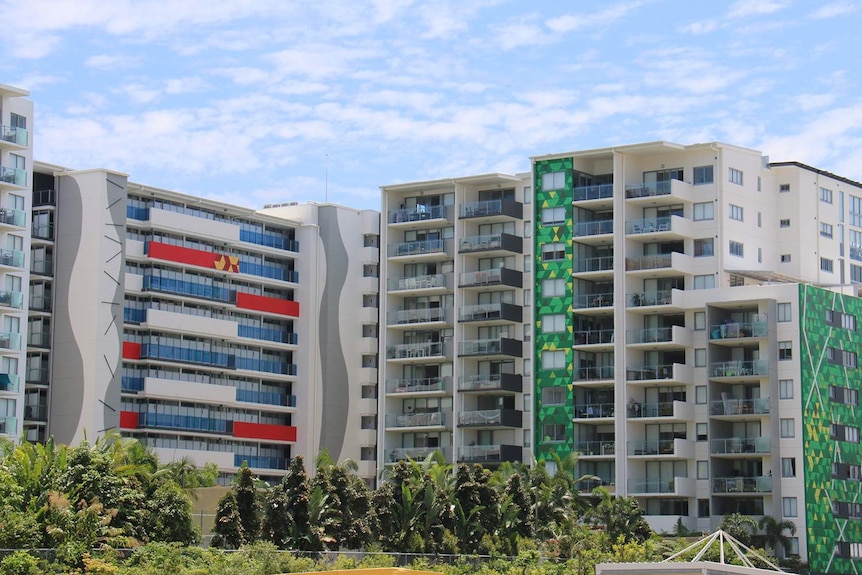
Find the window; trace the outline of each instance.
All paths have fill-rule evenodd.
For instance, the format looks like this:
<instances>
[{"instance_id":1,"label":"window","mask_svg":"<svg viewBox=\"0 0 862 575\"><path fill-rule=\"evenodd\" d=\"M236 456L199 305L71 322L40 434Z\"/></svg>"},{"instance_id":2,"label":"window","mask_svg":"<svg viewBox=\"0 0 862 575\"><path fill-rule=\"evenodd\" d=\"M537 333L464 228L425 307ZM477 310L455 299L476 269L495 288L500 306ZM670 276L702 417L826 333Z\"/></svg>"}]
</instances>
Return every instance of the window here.
<instances>
[{"instance_id":1,"label":"window","mask_svg":"<svg viewBox=\"0 0 862 575\"><path fill-rule=\"evenodd\" d=\"M542 369L548 370L559 369L565 369L566 365L566 352L563 350L546 350L541 352L542 362Z\"/></svg>"},{"instance_id":2,"label":"window","mask_svg":"<svg viewBox=\"0 0 862 575\"><path fill-rule=\"evenodd\" d=\"M780 438L795 438L795 423L794 419L790 418L780 418Z\"/></svg>"},{"instance_id":3,"label":"window","mask_svg":"<svg viewBox=\"0 0 862 575\"><path fill-rule=\"evenodd\" d=\"M361 417L361 429L377 429L376 420L376 416L372 415L365 415Z\"/></svg>"},{"instance_id":4,"label":"window","mask_svg":"<svg viewBox=\"0 0 862 575\"><path fill-rule=\"evenodd\" d=\"M695 362L695 367L706 367L706 348L697 348L694 350Z\"/></svg>"},{"instance_id":5,"label":"window","mask_svg":"<svg viewBox=\"0 0 862 575\"><path fill-rule=\"evenodd\" d=\"M714 179L713 172L713 168L712 164L707 166L699 166L693 168L693 181L694 185L713 183Z\"/></svg>"},{"instance_id":6,"label":"window","mask_svg":"<svg viewBox=\"0 0 862 575\"><path fill-rule=\"evenodd\" d=\"M828 347L826 351L827 360L832 364L843 365L843 366L853 368L857 367L857 357L856 352L829 347Z\"/></svg>"},{"instance_id":7,"label":"window","mask_svg":"<svg viewBox=\"0 0 862 575\"><path fill-rule=\"evenodd\" d=\"M546 279L542 281L542 297L560 297L565 296L565 281L562 279Z\"/></svg>"},{"instance_id":8,"label":"window","mask_svg":"<svg viewBox=\"0 0 862 575\"><path fill-rule=\"evenodd\" d=\"M360 460L365 461L371 461L376 460L376 446L362 446L360 454Z\"/></svg>"},{"instance_id":9,"label":"window","mask_svg":"<svg viewBox=\"0 0 862 575\"><path fill-rule=\"evenodd\" d=\"M703 385L699 385L695 387L695 398L696 404L707 404L707 386Z\"/></svg>"},{"instance_id":10,"label":"window","mask_svg":"<svg viewBox=\"0 0 862 575\"><path fill-rule=\"evenodd\" d=\"M543 432L544 442L560 442L565 441L565 424L543 424Z\"/></svg>"},{"instance_id":11,"label":"window","mask_svg":"<svg viewBox=\"0 0 862 575\"><path fill-rule=\"evenodd\" d=\"M821 270L829 273L833 272L834 265L833 260L826 258L820 257L820 268Z\"/></svg>"},{"instance_id":12,"label":"window","mask_svg":"<svg viewBox=\"0 0 862 575\"><path fill-rule=\"evenodd\" d=\"M531 337L532 333L531 324L529 323L525 323L523 327L523 335L524 333L523 342L527 342L531 341Z\"/></svg>"},{"instance_id":13,"label":"window","mask_svg":"<svg viewBox=\"0 0 862 575\"><path fill-rule=\"evenodd\" d=\"M530 186L524 186L523 189L524 200L523 202L524 204L528 204L532 203L532 187Z\"/></svg>"},{"instance_id":14,"label":"window","mask_svg":"<svg viewBox=\"0 0 862 575\"><path fill-rule=\"evenodd\" d=\"M730 203L729 208L729 218L733 220L744 221L744 211L742 207Z\"/></svg>"},{"instance_id":15,"label":"window","mask_svg":"<svg viewBox=\"0 0 862 575\"><path fill-rule=\"evenodd\" d=\"M710 499L698 499L698 518L710 518Z\"/></svg>"},{"instance_id":16,"label":"window","mask_svg":"<svg viewBox=\"0 0 862 575\"><path fill-rule=\"evenodd\" d=\"M762 263L763 260L762 255L762 248L758 247L758 251L757 258L758 263Z\"/></svg>"},{"instance_id":17,"label":"window","mask_svg":"<svg viewBox=\"0 0 862 575\"><path fill-rule=\"evenodd\" d=\"M695 203L693 207L693 218L695 221L706 220L710 220L714 219L714 202L704 202L702 203Z\"/></svg>"},{"instance_id":18,"label":"window","mask_svg":"<svg viewBox=\"0 0 862 575\"><path fill-rule=\"evenodd\" d=\"M833 238L833 226L830 224L820 222L820 236L828 238Z\"/></svg>"},{"instance_id":19,"label":"window","mask_svg":"<svg viewBox=\"0 0 862 575\"><path fill-rule=\"evenodd\" d=\"M856 319L854 315L832 310L826 310L825 315L825 319L826 323L834 327L840 327L848 330L855 331L856 327Z\"/></svg>"},{"instance_id":20,"label":"window","mask_svg":"<svg viewBox=\"0 0 862 575\"><path fill-rule=\"evenodd\" d=\"M780 257L780 262L783 263L790 263L791 261L791 254L781 254Z\"/></svg>"},{"instance_id":21,"label":"window","mask_svg":"<svg viewBox=\"0 0 862 575\"><path fill-rule=\"evenodd\" d=\"M821 187L819 194L820 199L822 202L832 204L833 202L833 190Z\"/></svg>"},{"instance_id":22,"label":"window","mask_svg":"<svg viewBox=\"0 0 862 575\"><path fill-rule=\"evenodd\" d=\"M794 383L792 379L783 379L779 381L779 399L792 399L794 396Z\"/></svg>"},{"instance_id":23,"label":"window","mask_svg":"<svg viewBox=\"0 0 862 575\"><path fill-rule=\"evenodd\" d=\"M783 497L782 499L783 517L797 517L797 497Z\"/></svg>"},{"instance_id":24,"label":"window","mask_svg":"<svg viewBox=\"0 0 862 575\"><path fill-rule=\"evenodd\" d=\"M790 192L790 184L780 184L779 188L779 192L782 193L786 192Z\"/></svg>"},{"instance_id":25,"label":"window","mask_svg":"<svg viewBox=\"0 0 862 575\"><path fill-rule=\"evenodd\" d=\"M697 468L697 479L709 479L709 466L708 461L701 460L696 462Z\"/></svg>"},{"instance_id":26,"label":"window","mask_svg":"<svg viewBox=\"0 0 862 575\"><path fill-rule=\"evenodd\" d=\"M761 176L757 176L756 185L756 187L758 192L762 191L762 183Z\"/></svg>"},{"instance_id":27,"label":"window","mask_svg":"<svg viewBox=\"0 0 862 575\"><path fill-rule=\"evenodd\" d=\"M566 387L560 386L556 387L550 387L542 389L542 401L543 405L564 405L566 402Z\"/></svg>"},{"instance_id":28,"label":"window","mask_svg":"<svg viewBox=\"0 0 862 575\"><path fill-rule=\"evenodd\" d=\"M792 321L791 309L791 303L787 302L777 303L777 322L788 322Z\"/></svg>"},{"instance_id":29,"label":"window","mask_svg":"<svg viewBox=\"0 0 862 575\"><path fill-rule=\"evenodd\" d=\"M706 441L708 437L708 423L696 423L696 441Z\"/></svg>"},{"instance_id":30,"label":"window","mask_svg":"<svg viewBox=\"0 0 862 575\"><path fill-rule=\"evenodd\" d=\"M532 226L532 222L528 220L524 222L524 232L523 237L526 238L531 238L532 236L532 232L533 228Z\"/></svg>"},{"instance_id":31,"label":"window","mask_svg":"<svg viewBox=\"0 0 862 575\"><path fill-rule=\"evenodd\" d=\"M782 477L796 477L796 463L795 458L781 458L781 473Z\"/></svg>"},{"instance_id":32,"label":"window","mask_svg":"<svg viewBox=\"0 0 862 575\"><path fill-rule=\"evenodd\" d=\"M786 538L786 546L785 550L788 555L798 556L800 552L799 549L799 537L793 536Z\"/></svg>"},{"instance_id":33,"label":"window","mask_svg":"<svg viewBox=\"0 0 862 575\"><path fill-rule=\"evenodd\" d=\"M693 280L693 284L694 289L711 289L715 287L715 277L711 274L706 275L698 275L694 276Z\"/></svg>"},{"instance_id":34,"label":"window","mask_svg":"<svg viewBox=\"0 0 862 575\"><path fill-rule=\"evenodd\" d=\"M565 223L566 220L565 207L555 207L553 208L544 208L542 211L542 225L556 225Z\"/></svg>"},{"instance_id":35,"label":"window","mask_svg":"<svg viewBox=\"0 0 862 575\"><path fill-rule=\"evenodd\" d=\"M706 257L714 255L714 238L706 238L702 239L694 239L694 257Z\"/></svg>"},{"instance_id":36,"label":"window","mask_svg":"<svg viewBox=\"0 0 862 575\"><path fill-rule=\"evenodd\" d=\"M830 401L854 406L859 404L858 390L845 387L833 386L829 386L829 397Z\"/></svg>"},{"instance_id":37,"label":"window","mask_svg":"<svg viewBox=\"0 0 862 575\"><path fill-rule=\"evenodd\" d=\"M525 377L529 377L532 375L531 372L531 359L524 359L523 362L523 374Z\"/></svg>"},{"instance_id":38,"label":"window","mask_svg":"<svg viewBox=\"0 0 862 575\"><path fill-rule=\"evenodd\" d=\"M778 357L779 361L792 360L792 341L778 341Z\"/></svg>"},{"instance_id":39,"label":"window","mask_svg":"<svg viewBox=\"0 0 862 575\"><path fill-rule=\"evenodd\" d=\"M859 428L851 426L834 423L830 425L830 437L835 440L853 443L859 443Z\"/></svg>"},{"instance_id":40,"label":"window","mask_svg":"<svg viewBox=\"0 0 862 575\"><path fill-rule=\"evenodd\" d=\"M734 184L743 185L743 172L739 170L733 168L729 168L729 174L728 178L729 182Z\"/></svg>"},{"instance_id":41,"label":"window","mask_svg":"<svg viewBox=\"0 0 862 575\"><path fill-rule=\"evenodd\" d=\"M694 312L694 331L700 331L705 330L706 326L705 317L705 312L699 312Z\"/></svg>"},{"instance_id":42,"label":"window","mask_svg":"<svg viewBox=\"0 0 862 575\"><path fill-rule=\"evenodd\" d=\"M565 172L561 171L557 172L547 173L542 175L542 186L543 190L550 190L563 189L565 186Z\"/></svg>"},{"instance_id":43,"label":"window","mask_svg":"<svg viewBox=\"0 0 862 575\"><path fill-rule=\"evenodd\" d=\"M373 399L377 398L377 389L376 385L362 385L361 388L361 397L364 399Z\"/></svg>"},{"instance_id":44,"label":"window","mask_svg":"<svg viewBox=\"0 0 862 575\"><path fill-rule=\"evenodd\" d=\"M565 243L548 243L542 245L542 261L556 261L564 259L566 258L565 249Z\"/></svg>"},{"instance_id":45,"label":"window","mask_svg":"<svg viewBox=\"0 0 862 575\"><path fill-rule=\"evenodd\" d=\"M528 413L532 411L532 405L531 394L524 394L523 397L523 412Z\"/></svg>"},{"instance_id":46,"label":"window","mask_svg":"<svg viewBox=\"0 0 862 575\"><path fill-rule=\"evenodd\" d=\"M553 315L546 315L541 317L541 325L542 333L558 333L566 331L566 314L555 314Z\"/></svg>"},{"instance_id":47,"label":"window","mask_svg":"<svg viewBox=\"0 0 862 575\"><path fill-rule=\"evenodd\" d=\"M779 227L782 228L789 228L790 226L790 219L780 219L779 222Z\"/></svg>"},{"instance_id":48,"label":"window","mask_svg":"<svg viewBox=\"0 0 862 575\"><path fill-rule=\"evenodd\" d=\"M744 247L743 243L738 241L730 240L729 243L729 251L731 255L734 255L739 257L743 257L744 253Z\"/></svg>"},{"instance_id":49,"label":"window","mask_svg":"<svg viewBox=\"0 0 862 575\"><path fill-rule=\"evenodd\" d=\"M526 307L530 307L532 303L531 289L526 289L524 290L523 291L523 306Z\"/></svg>"}]
</instances>

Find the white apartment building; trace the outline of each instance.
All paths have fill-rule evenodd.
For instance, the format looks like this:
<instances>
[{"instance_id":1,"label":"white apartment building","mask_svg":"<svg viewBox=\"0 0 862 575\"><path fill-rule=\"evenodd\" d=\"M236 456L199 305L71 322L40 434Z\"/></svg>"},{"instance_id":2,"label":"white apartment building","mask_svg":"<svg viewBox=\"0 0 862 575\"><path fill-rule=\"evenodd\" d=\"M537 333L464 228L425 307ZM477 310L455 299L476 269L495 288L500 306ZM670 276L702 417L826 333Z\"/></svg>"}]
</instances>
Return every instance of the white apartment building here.
<instances>
[{"instance_id":1,"label":"white apartment building","mask_svg":"<svg viewBox=\"0 0 862 575\"><path fill-rule=\"evenodd\" d=\"M382 327L380 351L380 383L378 434L378 466L404 459L421 459L439 450L448 462L474 462L492 466L504 461L529 461L531 379L525 353L530 340L529 251L529 174L480 176L382 186L382 245L380 315Z\"/></svg>"}]
</instances>

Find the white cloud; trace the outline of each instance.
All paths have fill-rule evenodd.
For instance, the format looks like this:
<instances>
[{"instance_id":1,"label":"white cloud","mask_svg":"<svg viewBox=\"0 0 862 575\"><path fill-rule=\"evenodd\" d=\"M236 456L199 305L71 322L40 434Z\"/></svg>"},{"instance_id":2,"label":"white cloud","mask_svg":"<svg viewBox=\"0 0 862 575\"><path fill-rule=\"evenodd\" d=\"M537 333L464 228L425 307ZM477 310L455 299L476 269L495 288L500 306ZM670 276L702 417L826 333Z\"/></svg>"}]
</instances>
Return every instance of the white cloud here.
<instances>
[{"instance_id":1,"label":"white cloud","mask_svg":"<svg viewBox=\"0 0 862 575\"><path fill-rule=\"evenodd\" d=\"M637 1L616 4L597 12L586 14L571 14L546 20L546 25L551 31L559 33L565 33L605 26L613 23L629 15L629 13L645 4L642 0Z\"/></svg>"},{"instance_id":2,"label":"white cloud","mask_svg":"<svg viewBox=\"0 0 862 575\"><path fill-rule=\"evenodd\" d=\"M745 17L772 14L784 9L788 4L787 0L737 0L728 13L728 18L741 18Z\"/></svg>"},{"instance_id":3,"label":"white cloud","mask_svg":"<svg viewBox=\"0 0 862 575\"><path fill-rule=\"evenodd\" d=\"M135 66L140 62L140 58L125 54L117 54L113 55L103 54L99 54L87 58L84 63L86 67L108 69L125 68Z\"/></svg>"},{"instance_id":4,"label":"white cloud","mask_svg":"<svg viewBox=\"0 0 862 575\"><path fill-rule=\"evenodd\" d=\"M829 106L835 101L835 95L831 93L815 94L807 93L797 95L794 99L794 102L797 109L805 112Z\"/></svg>"},{"instance_id":5,"label":"white cloud","mask_svg":"<svg viewBox=\"0 0 862 575\"><path fill-rule=\"evenodd\" d=\"M815 19L824 19L837 17L853 13L860 9L858 2L844 1L837 1L825 5L810 14L809 17Z\"/></svg>"},{"instance_id":6,"label":"white cloud","mask_svg":"<svg viewBox=\"0 0 862 575\"><path fill-rule=\"evenodd\" d=\"M710 19L694 22L693 22L680 28L681 32L694 35L701 35L710 33L721 28L721 25L719 21L715 19Z\"/></svg>"}]
</instances>

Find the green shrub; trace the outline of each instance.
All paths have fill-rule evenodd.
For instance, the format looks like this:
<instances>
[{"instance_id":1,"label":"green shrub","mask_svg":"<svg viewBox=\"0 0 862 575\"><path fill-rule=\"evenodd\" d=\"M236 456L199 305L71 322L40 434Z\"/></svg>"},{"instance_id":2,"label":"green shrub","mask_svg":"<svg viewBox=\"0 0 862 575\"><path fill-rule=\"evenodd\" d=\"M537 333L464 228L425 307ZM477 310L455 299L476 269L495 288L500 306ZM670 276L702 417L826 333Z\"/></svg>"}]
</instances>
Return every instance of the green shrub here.
<instances>
[{"instance_id":1,"label":"green shrub","mask_svg":"<svg viewBox=\"0 0 862 575\"><path fill-rule=\"evenodd\" d=\"M0 563L0 572L3 575L39 575L40 572L38 560L25 551L16 551L3 559Z\"/></svg>"}]
</instances>

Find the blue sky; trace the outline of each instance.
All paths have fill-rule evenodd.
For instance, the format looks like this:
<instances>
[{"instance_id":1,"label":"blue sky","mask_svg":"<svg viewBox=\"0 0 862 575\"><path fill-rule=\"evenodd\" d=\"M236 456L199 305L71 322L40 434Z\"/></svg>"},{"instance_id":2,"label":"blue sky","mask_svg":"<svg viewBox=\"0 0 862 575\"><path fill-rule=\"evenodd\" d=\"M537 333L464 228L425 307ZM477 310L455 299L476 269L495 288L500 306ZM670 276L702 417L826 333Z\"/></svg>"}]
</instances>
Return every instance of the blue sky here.
<instances>
[{"instance_id":1,"label":"blue sky","mask_svg":"<svg viewBox=\"0 0 862 575\"><path fill-rule=\"evenodd\" d=\"M0 82L29 89L36 106L34 153L39 160L76 168L105 167L129 173L133 181L255 207L271 202L323 200L327 172L329 200L359 207L379 207L379 185L499 171L509 173L527 171L531 155L664 139L685 144L716 140L763 150L774 161L798 160L862 181L862 0L738 0L507 1L495 0L0 0L0 22L17 22L1 36Z\"/></svg>"}]
</instances>

